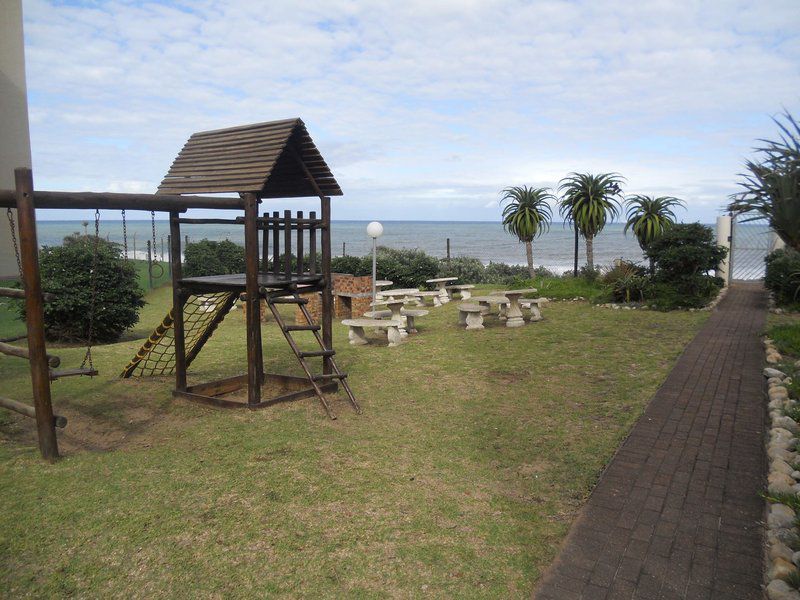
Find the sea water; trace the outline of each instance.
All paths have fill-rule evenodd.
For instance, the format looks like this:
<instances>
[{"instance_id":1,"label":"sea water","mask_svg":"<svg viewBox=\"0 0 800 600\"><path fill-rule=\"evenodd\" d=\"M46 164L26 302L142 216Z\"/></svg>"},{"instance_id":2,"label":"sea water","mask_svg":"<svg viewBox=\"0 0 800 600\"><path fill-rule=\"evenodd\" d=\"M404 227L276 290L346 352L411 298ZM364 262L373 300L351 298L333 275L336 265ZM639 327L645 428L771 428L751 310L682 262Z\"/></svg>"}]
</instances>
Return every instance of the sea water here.
<instances>
[{"instance_id":1,"label":"sea water","mask_svg":"<svg viewBox=\"0 0 800 600\"><path fill-rule=\"evenodd\" d=\"M500 223L481 222L383 221L384 233L378 240L379 246L418 249L438 258L446 257L448 238L452 257L463 256L476 257L486 265L491 261L512 264L526 264L525 245L506 232ZM553 223L548 231L533 242L534 264L560 273L572 269L574 248L574 234L571 228L560 223ZM643 263L643 256L635 237L630 233L624 234L622 224L611 223L594 240L595 265L605 266L620 258ZM372 241L366 234L367 221L333 221L331 226L333 255L362 256L371 253ZM93 233L94 224L77 221L38 221L37 226L40 246L60 245L64 237L74 233ZM232 225L183 225L180 232L192 242L206 239L219 241L228 239L243 246L243 226ZM133 256L134 244L137 258L146 258L147 242L153 240L151 221L127 220L127 235L129 256ZM101 220L100 233L102 237L123 244L123 229L121 220ZM167 255L168 222L156 220L155 249L157 259ZM585 243L581 238L579 265L586 264Z\"/></svg>"}]
</instances>

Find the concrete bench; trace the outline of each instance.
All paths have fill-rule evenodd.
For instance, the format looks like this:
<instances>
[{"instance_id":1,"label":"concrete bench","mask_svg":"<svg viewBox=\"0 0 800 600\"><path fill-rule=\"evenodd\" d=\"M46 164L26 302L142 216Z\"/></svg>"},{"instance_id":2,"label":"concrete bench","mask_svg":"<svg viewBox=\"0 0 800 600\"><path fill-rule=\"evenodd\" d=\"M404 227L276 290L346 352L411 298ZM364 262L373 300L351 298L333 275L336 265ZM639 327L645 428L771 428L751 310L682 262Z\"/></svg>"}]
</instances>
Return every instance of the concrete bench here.
<instances>
[{"instance_id":1,"label":"concrete bench","mask_svg":"<svg viewBox=\"0 0 800 600\"><path fill-rule=\"evenodd\" d=\"M483 329L483 313L484 309L482 306L475 304L461 304L458 306L459 314L459 325L464 325L467 330L476 330Z\"/></svg>"},{"instance_id":2,"label":"concrete bench","mask_svg":"<svg viewBox=\"0 0 800 600\"><path fill-rule=\"evenodd\" d=\"M541 312L542 307L549 303L549 300L545 298L540 298L536 299L526 299L520 301L520 305L529 309L530 313L529 322L535 322L543 320Z\"/></svg>"},{"instance_id":3,"label":"concrete bench","mask_svg":"<svg viewBox=\"0 0 800 600\"><path fill-rule=\"evenodd\" d=\"M364 345L369 343L364 331L364 327L386 328L389 347L398 346L402 340L399 330L400 322L394 320L367 318L360 318L356 319L345 319L341 323L349 327L349 339L351 345Z\"/></svg>"},{"instance_id":4,"label":"concrete bench","mask_svg":"<svg viewBox=\"0 0 800 600\"><path fill-rule=\"evenodd\" d=\"M407 319L406 329L408 333L417 333L417 330L415 326L415 318L419 317L423 317L429 314L429 310L419 309L408 309L402 308L402 315Z\"/></svg>"},{"instance_id":5,"label":"concrete bench","mask_svg":"<svg viewBox=\"0 0 800 600\"><path fill-rule=\"evenodd\" d=\"M425 306L425 298L431 298L434 307L438 307L442 305L442 300L440 292L436 291L420 291L413 294L413 297L416 298L420 306Z\"/></svg>"},{"instance_id":6,"label":"concrete bench","mask_svg":"<svg viewBox=\"0 0 800 600\"><path fill-rule=\"evenodd\" d=\"M470 284L466 284L464 285L451 285L446 287L446 289L450 295L452 300L452 295L456 292L460 294L461 300L467 300L471 298L471 290L477 286Z\"/></svg>"}]
</instances>

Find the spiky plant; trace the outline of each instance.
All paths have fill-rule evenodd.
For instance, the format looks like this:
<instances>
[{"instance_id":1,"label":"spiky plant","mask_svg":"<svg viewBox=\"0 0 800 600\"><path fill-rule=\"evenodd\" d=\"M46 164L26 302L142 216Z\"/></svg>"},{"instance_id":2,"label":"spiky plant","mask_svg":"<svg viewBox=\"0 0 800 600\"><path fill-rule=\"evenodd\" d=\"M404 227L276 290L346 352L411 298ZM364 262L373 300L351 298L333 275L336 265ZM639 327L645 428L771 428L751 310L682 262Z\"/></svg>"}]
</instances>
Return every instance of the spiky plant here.
<instances>
[{"instance_id":1,"label":"spiky plant","mask_svg":"<svg viewBox=\"0 0 800 600\"><path fill-rule=\"evenodd\" d=\"M561 181L558 189L562 194L559 204L559 211L566 222L571 223L576 230L586 241L587 266L590 270L594 270L593 241L595 236L603 229L607 222L619 216L621 209L620 199L623 195L620 186L625 179L617 173L604 173L596 175L585 173L571 173Z\"/></svg>"},{"instance_id":2,"label":"spiky plant","mask_svg":"<svg viewBox=\"0 0 800 600\"><path fill-rule=\"evenodd\" d=\"M626 198L627 211L624 232L632 230L642 250L646 250L650 243L673 225L677 219L673 209L677 207L686 208L683 200L670 196L655 197L644 195L633 195ZM651 260L651 271L654 269Z\"/></svg>"},{"instance_id":3,"label":"spiky plant","mask_svg":"<svg viewBox=\"0 0 800 600\"><path fill-rule=\"evenodd\" d=\"M506 231L525 243L528 269L531 278L535 277L532 243L534 239L549 229L553 213L548 201L556 201L555 196L546 188L536 188L525 186L514 186L502 190L501 203L507 203L502 212L502 223Z\"/></svg>"},{"instance_id":4,"label":"spiky plant","mask_svg":"<svg viewBox=\"0 0 800 600\"><path fill-rule=\"evenodd\" d=\"M795 250L800 251L800 125L787 110L782 116L785 122L777 118L772 118L780 129L779 140L759 139L762 144L754 149L758 156L758 160L749 160L744 164L749 172L740 174L743 179L740 184L744 191L732 195L728 209L733 214L752 215L744 221L767 218L771 227L786 244Z\"/></svg>"}]
</instances>

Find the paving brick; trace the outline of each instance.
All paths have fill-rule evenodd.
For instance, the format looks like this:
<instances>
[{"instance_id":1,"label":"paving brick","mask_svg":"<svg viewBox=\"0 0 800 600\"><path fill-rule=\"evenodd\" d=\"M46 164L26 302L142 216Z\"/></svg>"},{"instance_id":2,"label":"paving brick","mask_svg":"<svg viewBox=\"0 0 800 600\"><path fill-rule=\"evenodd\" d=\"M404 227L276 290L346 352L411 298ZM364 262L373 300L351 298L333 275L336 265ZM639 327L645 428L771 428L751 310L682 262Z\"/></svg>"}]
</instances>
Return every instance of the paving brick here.
<instances>
[{"instance_id":1,"label":"paving brick","mask_svg":"<svg viewBox=\"0 0 800 600\"><path fill-rule=\"evenodd\" d=\"M763 501L758 497L766 472L763 438L765 430L761 368L763 356L759 338L765 325L766 295L760 284L735 284L686 349L601 478L582 513L593 519L579 518L571 529L558 563L546 573L533 595L538 600L578 598L615 600L684 598L691 600L762 598ZM603 527L589 525L592 519Z\"/></svg>"}]
</instances>

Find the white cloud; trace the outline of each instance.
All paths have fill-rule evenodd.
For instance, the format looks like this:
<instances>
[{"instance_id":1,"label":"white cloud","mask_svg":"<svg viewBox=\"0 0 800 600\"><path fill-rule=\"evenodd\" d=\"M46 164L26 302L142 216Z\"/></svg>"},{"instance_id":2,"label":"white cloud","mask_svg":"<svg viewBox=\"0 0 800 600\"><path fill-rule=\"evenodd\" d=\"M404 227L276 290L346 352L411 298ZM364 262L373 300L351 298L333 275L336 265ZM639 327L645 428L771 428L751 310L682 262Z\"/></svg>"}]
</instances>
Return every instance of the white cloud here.
<instances>
[{"instance_id":1,"label":"white cloud","mask_svg":"<svg viewBox=\"0 0 800 600\"><path fill-rule=\"evenodd\" d=\"M152 191L192 131L301 115L347 194L337 206L336 218L497 219L497 190L511 184L553 185L570 170L615 170L627 175L631 191L680 195L689 201L689 217L709 220L735 186L735 176L754 139L774 131L768 115L798 105L800 84L800 14L794 0L632 3L624 1L445 2L361 3L346 0L254 3L247 0L141 3L115 0L87 6L32 0L24 4L34 166L39 187L104 189L130 181Z\"/></svg>"}]
</instances>

